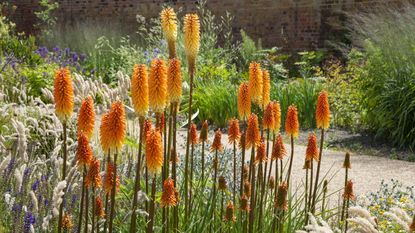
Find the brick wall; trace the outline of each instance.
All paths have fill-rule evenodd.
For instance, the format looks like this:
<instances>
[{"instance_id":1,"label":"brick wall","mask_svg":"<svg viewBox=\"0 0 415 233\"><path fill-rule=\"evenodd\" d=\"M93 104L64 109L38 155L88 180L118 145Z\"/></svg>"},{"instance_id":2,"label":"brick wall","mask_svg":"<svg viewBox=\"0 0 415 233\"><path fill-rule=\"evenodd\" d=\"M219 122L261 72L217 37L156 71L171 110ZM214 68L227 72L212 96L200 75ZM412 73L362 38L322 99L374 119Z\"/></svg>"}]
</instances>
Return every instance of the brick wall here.
<instances>
[{"instance_id":1,"label":"brick wall","mask_svg":"<svg viewBox=\"0 0 415 233\"><path fill-rule=\"evenodd\" d=\"M207 0L207 7L216 15L224 15L226 11L230 12L234 17L232 29L237 35L240 29L244 29L253 39L262 38L263 45L270 46L278 46L293 51L327 47L327 40L342 38L342 26L344 22L344 12L369 9L376 5L385 5L398 0ZM137 13L147 17L157 17L163 5L167 3L176 8L183 8L183 12L190 12L195 10L197 0L58 0L59 8L56 13L59 23L66 24L73 24L77 21L93 20L110 21L118 21L127 28L133 30ZM18 30L34 33L33 23L37 20L33 12L39 9L38 0L9 0L17 7L11 18L17 23Z\"/></svg>"}]
</instances>

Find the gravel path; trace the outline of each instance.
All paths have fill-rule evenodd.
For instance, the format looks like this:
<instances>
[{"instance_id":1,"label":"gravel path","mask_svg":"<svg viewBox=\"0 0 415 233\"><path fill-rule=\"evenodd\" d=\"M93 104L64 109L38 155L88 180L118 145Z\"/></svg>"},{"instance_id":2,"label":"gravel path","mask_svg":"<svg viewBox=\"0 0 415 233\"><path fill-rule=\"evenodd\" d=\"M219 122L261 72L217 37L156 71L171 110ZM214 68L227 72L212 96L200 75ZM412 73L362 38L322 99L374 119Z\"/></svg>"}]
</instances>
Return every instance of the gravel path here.
<instances>
[{"instance_id":1,"label":"gravel path","mask_svg":"<svg viewBox=\"0 0 415 233\"><path fill-rule=\"evenodd\" d=\"M401 181L405 186L415 186L415 163L378 157L359 154L352 154L351 158L352 168L349 172L349 178L353 180L355 193L358 195L364 193L377 191L379 188L382 180L388 181L394 179ZM342 188L344 183L344 170L342 168L345 152L340 151L324 150L322 158L321 174L320 178L326 174L327 179L332 179L329 185L329 189L332 191ZM294 150L293 170L292 177L293 185L301 185L306 173L302 168L304 163L304 159L306 148L305 146L295 145ZM225 147L232 148L227 142L227 135L223 133L222 140ZM178 139L185 140L186 136L184 131L181 131ZM287 154L290 155L290 145L286 143ZM289 161L288 156L286 156L284 160L284 164ZM209 136L213 137L213 132L209 132ZM284 142L289 142L288 138L284 138ZM183 155L185 148L181 147ZM214 138L210 138L211 143ZM179 141L179 144L185 144Z\"/></svg>"}]
</instances>

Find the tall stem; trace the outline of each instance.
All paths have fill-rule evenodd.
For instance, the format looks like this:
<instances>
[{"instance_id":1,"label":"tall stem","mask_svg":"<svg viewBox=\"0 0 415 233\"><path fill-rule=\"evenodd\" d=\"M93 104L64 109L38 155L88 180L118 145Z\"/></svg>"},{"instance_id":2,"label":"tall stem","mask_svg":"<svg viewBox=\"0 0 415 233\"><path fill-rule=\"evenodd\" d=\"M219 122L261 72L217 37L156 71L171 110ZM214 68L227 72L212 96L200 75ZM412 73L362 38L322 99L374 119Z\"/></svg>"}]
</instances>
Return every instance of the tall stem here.
<instances>
[{"instance_id":1,"label":"tall stem","mask_svg":"<svg viewBox=\"0 0 415 233\"><path fill-rule=\"evenodd\" d=\"M212 197L213 197L212 201L212 205L211 207L212 209L211 214L212 222L210 226L212 229L212 225L214 222L214 214L216 206L216 199L217 185L217 181L218 163L218 150L215 150L215 156L213 164L214 168L213 188L213 193Z\"/></svg>"},{"instance_id":2,"label":"tall stem","mask_svg":"<svg viewBox=\"0 0 415 233\"><path fill-rule=\"evenodd\" d=\"M116 183L117 177L117 162L118 150L116 150L116 152L114 156L114 171L113 184L111 194L111 209L110 216L109 229L109 233L112 233L113 231L113 223L115 212L115 201L116 191L117 181Z\"/></svg>"},{"instance_id":3,"label":"tall stem","mask_svg":"<svg viewBox=\"0 0 415 233\"><path fill-rule=\"evenodd\" d=\"M251 154L250 172L251 176L251 195L250 200L251 198L250 205L249 221L248 228L248 232L251 233L253 232L254 222L255 204L255 166L253 162L254 161L255 153L255 145L252 145Z\"/></svg>"},{"instance_id":4,"label":"tall stem","mask_svg":"<svg viewBox=\"0 0 415 233\"><path fill-rule=\"evenodd\" d=\"M321 164L323 147L324 139L324 129L321 129L321 137L320 144L319 159L317 167L316 176L313 192L313 196L311 212L313 214L315 213L315 209L317 190L319 181L319 177Z\"/></svg>"},{"instance_id":5,"label":"tall stem","mask_svg":"<svg viewBox=\"0 0 415 233\"><path fill-rule=\"evenodd\" d=\"M87 233L88 231L88 222L89 206L89 198L88 187L86 187L85 190L85 220L84 233ZM86 167L84 164L84 171L86 174ZM85 185L84 183L83 185Z\"/></svg>"},{"instance_id":6,"label":"tall stem","mask_svg":"<svg viewBox=\"0 0 415 233\"><path fill-rule=\"evenodd\" d=\"M106 233L107 231L108 220L109 212L108 208L109 202L109 193L106 193L105 202L105 214L104 231L102 232ZM110 162L111 158L110 157L110 150L108 150L107 159L106 164L107 162L107 167Z\"/></svg>"},{"instance_id":7,"label":"tall stem","mask_svg":"<svg viewBox=\"0 0 415 233\"><path fill-rule=\"evenodd\" d=\"M95 229L95 187L92 187L92 216L91 214L92 220L92 228L91 232L94 233Z\"/></svg>"},{"instance_id":8,"label":"tall stem","mask_svg":"<svg viewBox=\"0 0 415 233\"><path fill-rule=\"evenodd\" d=\"M346 206L346 200L347 199L343 198L342 211L341 217L341 221L344 221L344 218ZM346 189L348 178L348 169L346 166L345 171L345 181L344 186Z\"/></svg>"},{"instance_id":9,"label":"tall stem","mask_svg":"<svg viewBox=\"0 0 415 233\"><path fill-rule=\"evenodd\" d=\"M189 211L188 209L189 213L192 207L193 191L193 179L194 161L194 146L193 142L191 146L190 163L190 176L189 199Z\"/></svg>"},{"instance_id":10,"label":"tall stem","mask_svg":"<svg viewBox=\"0 0 415 233\"><path fill-rule=\"evenodd\" d=\"M244 195L243 194L243 193L244 173L245 157L245 141L240 143L242 144L241 152L242 154L241 169L240 186L240 196ZM242 122L242 128L244 128L244 122ZM242 138L243 139L246 137Z\"/></svg>"},{"instance_id":11,"label":"tall stem","mask_svg":"<svg viewBox=\"0 0 415 233\"><path fill-rule=\"evenodd\" d=\"M172 161L172 176L174 181L174 185L176 189L177 178L176 180L176 168L177 164L176 151L176 134L177 136L176 129L177 125L176 123L177 119L176 117L178 109L178 103L176 103L174 104L173 115L173 153L171 153L171 156L174 156L174 159ZM178 208L179 207L175 206L173 208L173 232L176 233L178 230L178 221L179 223L178 216Z\"/></svg>"},{"instance_id":12,"label":"tall stem","mask_svg":"<svg viewBox=\"0 0 415 233\"><path fill-rule=\"evenodd\" d=\"M309 169L306 169L306 174L305 189L305 198L304 213L306 221L305 222L306 224L304 225L307 225L307 219L308 219L307 217L308 213L307 215L308 199L308 179Z\"/></svg>"},{"instance_id":13,"label":"tall stem","mask_svg":"<svg viewBox=\"0 0 415 233\"><path fill-rule=\"evenodd\" d=\"M156 175L154 175L152 181L151 199L149 211L149 223L148 221L146 232L148 233L152 233L155 231L153 230L154 224L155 206L155 201L156 183Z\"/></svg>"},{"instance_id":14,"label":"tall stem","mask_svg":"<svg viewBox=\"0 0 415 233\"><path fill-rule=\"evenodd\" d=\"M62 180L65 180L66 178L66 172L67 154L67 124L65 120L62 124L63 128L63 159L62 176ZM62 231L62 225L63 209L63 205L64 201L60 204L58 221L58 233L61 233ZM66 187L63 191L62 200L64 200L65 199Z\"/></svg>"},{"instance_id":15,"label":"tall stem","mask_svg":"<svg viewBox=\"0 0 415 233\"><path fill-rule=\"evenodd\" d=\"M291 136L291 154L289 166L287 177L287 184L289 188L290 185L290 180L292 167L294 155L294 139L292 135Z\"/></svg>"},{"instance_id":16,"label":"tall stem","mask_svg":"<svg viewBox=\"0 0 415 233\"><path fill-rule=\"evenodd\" d=\"M82 177L82 186L81 193L80 208L78 224L77 232L79 233L81 232L83 216L84 202L85 183L85 178L86 174L85 170L83 170Z\"/></svg>"},{"instance_id":17,"label":"tall stem","mask_svg":"<svg viewBox=\"0 0 415 233\"><path fill-rule=\"evenodd\" d=\"M139 132L138 151L136 169L135 180L134 189L133 200L132 211L130 227L130 233L135 233L136 231L136 221L137 215L136 217L137 204L138 200L137 199L138 192L141 188L140 187L140 180L141 160L142 154L141 156L142 150L142 143L144 118L140 116L139 123Z\"/></svg>"},{"instance_id":18,"label":"tall stem","mask_svg":"<svg viewBox=\"0 0 415 233\"><path fill-rule=\"evenodd\" d=\"M233 203L237 204L236 203L236 142L234 142L233 145Z\"/></svg>"}]
</instances>

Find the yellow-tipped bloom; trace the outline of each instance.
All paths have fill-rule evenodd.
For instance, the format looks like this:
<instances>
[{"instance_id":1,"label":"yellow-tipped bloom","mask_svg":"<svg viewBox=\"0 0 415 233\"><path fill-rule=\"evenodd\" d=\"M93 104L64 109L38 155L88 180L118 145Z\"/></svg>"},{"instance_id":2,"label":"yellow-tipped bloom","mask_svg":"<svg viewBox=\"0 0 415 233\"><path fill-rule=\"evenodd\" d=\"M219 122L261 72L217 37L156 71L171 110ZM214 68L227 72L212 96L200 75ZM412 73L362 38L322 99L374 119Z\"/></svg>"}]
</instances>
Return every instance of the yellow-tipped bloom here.
<instances>
[{"instance_id":1,"label":"yellow-tipped bloom","mask_svg":"<svg viewBox=\"0 0 415 233\"><path fill-rule=\"evenodd\" d=\"M100 137L101 145L104 151L113 150L120 150L123 144L126 132L125 111L123 103L119 101L117 101L112 104L110 112L109 112L102 117L101 125L100 130Z\"/></svg>"},{"instance_id":2,"label":"yellow-tipped bloom","mask_svg":"<svg viewBox=\"0 0 415 233\"><path fill-rule=\"evenodd\" d=\"M316 162L317 161L319 160L318 155L319 157L319 152L317 142L317 138L315 134L314 133L310 133L308 138L308 142L306 150L306 161L311 161L313 158Z\"/></svg>"},{"instance_id":3,"label":"yellow-tipped bloom","mask_svg":"<svg viewBox=\"0 0 415 233\"><path fill-rule=\"evenodd\" d=\"M211 147L210 151L217 151L221 152L223 149L223 147L221 141L222 133L220 129L218 129L215 133L214 139L212 144Z\"/></svg>"},{"instance_id":4,"label":"yellow-tipped bloom","mask_svg":"<svg viewBox=\"0 0 415 233\"><path fill-rule=\"evenodd\" d=\"M252 146L258 146L260 142L260 134L259 129L258 118L255 114L251 114L248 120L248 124L246 132L246 139L245 137L246 143L246 149L252 148L250 147Z\"/></svg>"},{"instance_id":5,"label":"yellow-tipped bloom","mask_svg":"<svg viewBox=\"0 0 415 233\"><path fill-rule=\"evenodd\" d=\"M329 127L330 123L330 110L329 108L328 93L325 91L320 92L320 93L318 97L316 111L316 120L317 128L327 129Z\"/></svg>"},{"instance_id":6,"label":"yellow-tipped bloom","mask_svg":"<svg viewBox=\"0 0 415 233\"><path fill-rule=\"evenodd\" d=\"M263 84L262 101L261 109L267 106L270 101L270 89L271 87L270 82L270 78L268 70L262 70Z\"/></svg>"},{"instance_id":7,"label":"yellow-tipped bloom","mask_svg":"<svg viewBox=\"0 0 415 233\"><path fill-rule=\"evenodd\" d=\"M282 160L285 155L287 154L283 141L281 134L279 134L275 140L274 143L272 151L272 160L273 160L277 159Z\"/></svg>"},{"instance_id":8,"label":"yellow-tipped bloom","mask_svg":"<svg viewBox=\"0 0 415 233\"><path fill-rule=\"evenodd\" d=\"M167 42L168 42L169 48L170 50L170 46L174 46L175 41L176 43L177 33L177 19L176 14L172 8L168 7L164 9L160 12L161 24L163 30L164 36Z\"/></svg>"},{"instance_id":9,"label":"yellow-tipped bloom","mask_svg":"<svg viewBox=\"0 0 415 233\"><path fill-rule=\"evenodd\" d=\"M229 202L227 205L226 209L225 216L224 220L227 222L234 222L236 221L236 217L234 215L234 206L232 202Z\"/></svg>"},{"instance_id":10,"label":"yellow-tipped bloom","mask_svg":"<svg viewBox=\"0 0 415 233\"><path fill-rule=\"evenodd\" d=\"M277 102L273 102L273 108L274 124L272 129L274 133L278 133L280 131L281 123L281 109L280 104L277 100Z\"/></svg>"},{"instance_id":11,"label":"yellow-tipped bloom","mask_svg":"<svg viewBox=\"0 0 415 233\"><path fill-rule=\"evenodd\" d=\"M147 134L146 141L146 165L149 173L153 176L154 176L160 173L162 168L164 159L163 152L163 147L162 143L161 136L158 130L153 129Z\"/></svg>"},{"instance_id":12,"label":"yellow-tipped bloom","mask_svg":"<svg viewBox=\"0 0 415 233\"><path fill-rule=\"evenodd\" d=\"M74 94L72 82L70 75L70 71L69 68L62 68L55 71L54 90L55 112L57 116L62 122L66 122L71 116L73 112L74 104Z\"/></svg>"},{"instance_id":13,"label":"yellow-tipped bloom","mask_svg":"<svg viewBox=\"0 0 415 233\"><path fill-rule=\"evenodd\" d=\"M288 135L293 137L296 138L298 137L299 131L299 126L297 109L294 105L290 105L288 109L285 124L285 130Z\"/></svg>"},{"instance_id":14,"label":"yellow-tipped bloom","mask_svg":"<svg viewBox=\"0 0 415 233\"><path fill-rule=\"evenodd\" d=\"M208 123L206 119L202 125L202 127L200 133L200 140L204 142L207 142L208 136Z\"/></svg>"},{"instance_id":15,"label":"yellow-tipped bloom","mask_svg":"<svg viewBox=\"0 0 415 233\"><path fill-rule=\"evenodd\" d=\"M239 121L236 119L234 118L229 121L228 137L229 143L233 144L237 142L239 140L240 136Z\"/></svg>"},{"instance_id":16,"label":"yellow-tipped bloom","mask_svg":"<svg viewBox=\"0 0 415 233\"><path fill-rule=\"evenodd\" d=\"M81 106L79 112L77 126L78 124L78 133L82 132L90 139L92 135L94 130L95 118L94 102L91 96L89 96L83 100L82 101Z\"/></svg>"},{"instance_id":17,"label":"yellow-tipped bloom","mask_svg":"<svg viewBox=\"0 0 415 233\"><path fill-rule=\"evenodd\" d=\"M131 80L131 90L132 104L137 115L141 117L145 117L147 113L149 108L149 101L148 78L148 74L146 65L142 64L136 64L133 70L133 74Z\"/></svg>"},{"instance_id":18,"label":"yellow-tipped bloom","mask_svg":"<svg viewBox=\"0 0 415 233\"><path fill-rule=\"evenodd\" d=\"M150 107L155 113L159 113L163 112L166 104L167 96L167 69L165 64L163 60L159 59L152 60L149 82L149 101Z\"/></svg>"},{"instance_id":19,"label":"yellow-tipped bloom","mask_svg":"<svg viewBox=\"0 0 415 233\"><path fill-rule=\"evenodd\" d=\"M263 116L263 129L268 129L272 130L274 127L275 122L274 111L274 104L271 102L269 102L266 106Z\"/></svg>"},{"instance_id":20,"label":"yellow-tipped bloom","mask_svg":"<svg viewBox=\"0 0 415 233\"><path fill-rule=\"evenodd\" d=\"M251 62L249 68L249 90L251 101L259 106L262 106L263 85L262 71L259 63L253 62Z\"/></svg>"},{"instance_id":21,"label":"yellow-tipped bloom","mask_svg":"<svg viewBox=\"0 0 415 233\"><path fill-rule=\"evenodd\" d=\"M192 123L191 122L190 133L190 142L193 146L194 145L198 144L199 141L197 133L197 129L196 124Z\"/></svg>"},{"instance_id":22,"label":"yellow-tipped bloom","mask_svg":"<svg viewBox=\"0 0 415 233\"><path fill-rule=\"evenodd\" d=\"M167 207L176 206L177 202L176 193L176 189L174 185L174 181L172 178L168 178L164 181L163 185L163 189L160 201L160 205L163 209L163 207Z\"/></svg>"},{"instance_id":23,"label":"yellow-tipped bloom","mask_svg":"<svg viewBox=\"0 0 415 233\"><path fill-rule=\"evenodd\" d=\"M92 149L89 144L88 138L86 136L83 132L80 132L78 135L78 144L76 152L76 160L78 164L78 166L82 167L85 166L89 166L91 163L93 157L93 153Z\"/></svg>"},{"instance_id":24,"label":"yellow-tipped bloom","mask_svg":"<svg viewBox=\"0 0 415 233\"><path fill-rule=\"evenodd\" d=\"M168 73L167 88L168 96L170 103L179 103L181 99L182 91L182 80L181 67L181 63L179 59L175 58L174 58L169 61Z\"/></svg>"},{"instance_id":25,"label":"yellow-tipped bloom","mask_svg":"<svg viewBox=\"0 0 415 233\"><path fill-rule=\"evenodd\" d=\"M92 160L90 168L86 177L85 184L86 187L90 187L91 186L95 188L101 187L102 185L102 181L100 173L100 161L97 159L93 159L95 160Z\"/></svg>"},{"instance_id":26,"label":"yellow-tipped bloom","mask_svg":"<svg viewBox=\"0 0 415 233\"><path fill-rule=\"evenodd\" d=\"M248 118L251 113L251 99L249 90L249 86L247 82L244 82L240 84L238 94L238 110L239 118L242 120L244 120Z\"/></svg>"},{"instance_id":27,"label":"yellow-tipped bloom","mask_svg":"<svg viewBox=\"0 0 415 233\"><path fill-rule=\"evenodd\" d=\"M200 27L199 18L197 14L186 14L184 18L184 39L185 51L189 64L191 67L195 65L196 57L198 53L200 45Z\"/></svg>"}]
</instances>

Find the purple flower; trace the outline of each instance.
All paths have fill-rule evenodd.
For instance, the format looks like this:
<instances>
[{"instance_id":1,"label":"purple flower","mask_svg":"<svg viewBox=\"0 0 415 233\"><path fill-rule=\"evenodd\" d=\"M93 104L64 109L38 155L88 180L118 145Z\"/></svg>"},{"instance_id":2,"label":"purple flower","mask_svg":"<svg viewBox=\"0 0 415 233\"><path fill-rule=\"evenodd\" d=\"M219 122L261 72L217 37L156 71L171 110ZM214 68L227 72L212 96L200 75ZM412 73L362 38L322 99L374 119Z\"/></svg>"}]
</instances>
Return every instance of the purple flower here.
<instances>
[{"instance_id":1,"label":"purple flower","mask_svg":"<svg viewBox=\"0 0 415 233\"><path fill-rule=\"evenodd\" d=\"M34 183L33 183L31 188L33 189L31 190L35 192L39 186L40 182L39 179L36 179Z\"/></svg>"},{"instance_id":2,"label":"purple flower","mask_svg":"<svg viewBox=\"0 0 415 233\"><path fill-rule=\"evenodd\" d=\"M84 62L86 59L86 54L82 53L79 57L80 62Z\"/></svg>"},{"instance_id":3,"label":"purple flower","mask_svg":"<svg viewBox=\"0 0 415 233\"><path fill-rule=\"evenodd\" d=\"M25 233L29 233L30 231L30 226L35 224L36 220L34 215L30 212L27 212L25 216L24 221L23 232Z\"/></svg>"},{"instance_id":4,"label":"purple flower","mask_svg":"<svg viewBox=\"0 0 415 233\"><path fill-rule=\"evenodd\" d=\"M69 55L70 51L71 51L70 48L66 47L68 48L65 48L65 54L68 55Z\"/></svg>"}]
</instances>

